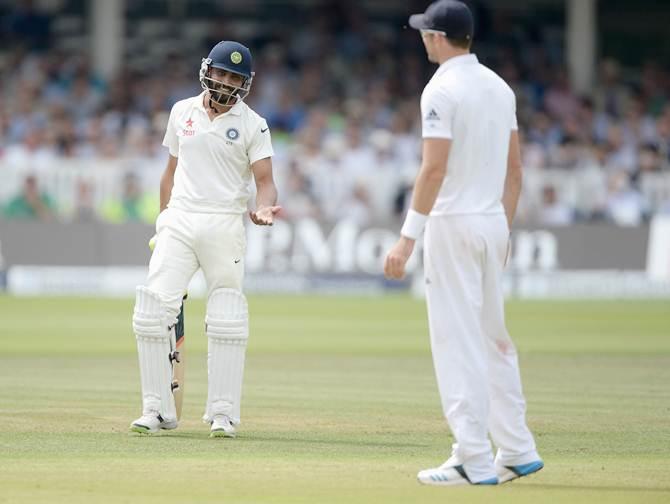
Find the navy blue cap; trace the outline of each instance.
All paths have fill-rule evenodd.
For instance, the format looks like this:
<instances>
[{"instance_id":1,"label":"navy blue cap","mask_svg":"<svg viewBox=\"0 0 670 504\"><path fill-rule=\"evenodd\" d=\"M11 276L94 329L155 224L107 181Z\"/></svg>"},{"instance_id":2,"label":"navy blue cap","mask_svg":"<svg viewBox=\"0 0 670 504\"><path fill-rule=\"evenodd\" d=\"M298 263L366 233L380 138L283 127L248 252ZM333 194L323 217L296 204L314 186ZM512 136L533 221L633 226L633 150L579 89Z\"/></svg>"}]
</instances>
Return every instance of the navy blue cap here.
<instances>
[{"instance_id":1,"label":"navy blue cap","mask_svg":"<svg viewBox=\"0 0 670 504\"><path fill-rule=\"evenodd\" d=\"M463 2L456 0L437 0L428 6L425 13L412 15L409 19L409 25L413 28L418 30L427 29L446 32L448 38L463 40L471 40L474 32L474 23L472 14L468 6Z\"/></svg>"},{"instance_id":2,"label":"navy blue cap","mask_svg":"<svg viewBox=\"0 0 670 504\"><path fill-rule=\"evenodd\" d=\"M252 75L252 59L250 50L245 46L237 42L231 41L221 41L212 48L208 57L211 61L210 66L216 68L225 70L242 75L249 79Z\"/></svg>"}]
</instances>

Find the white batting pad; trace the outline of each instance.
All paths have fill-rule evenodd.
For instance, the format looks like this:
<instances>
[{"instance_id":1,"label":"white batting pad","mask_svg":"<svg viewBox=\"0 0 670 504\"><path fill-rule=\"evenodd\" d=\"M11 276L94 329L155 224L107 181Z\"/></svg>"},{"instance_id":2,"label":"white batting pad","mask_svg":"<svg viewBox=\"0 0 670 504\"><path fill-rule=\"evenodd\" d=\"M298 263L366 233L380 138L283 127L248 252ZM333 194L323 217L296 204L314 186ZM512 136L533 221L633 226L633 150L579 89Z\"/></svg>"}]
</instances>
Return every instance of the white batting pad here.
<instances>
[{"instance_id":1,"label":"white batting pad","mask_svg":"<svg viewBox=\"0 0 670 504\"><path fill-rule=\"evenodd\" d=\"M217 289L210 295L207 306L206 331L208 338L208 396L204 421L209 422L218 414L226 414L235 425L240 422L240 406L245 355L248 337L248 310L246 298L239 290L227 289Z\"/></svg>"},{"instance_id":2,"label":"white batting pad","mask_svg":"<svg viewBox=\"0 0 670 504\"><path fill-rule=\"evenodd\" d=\"M144 415L154 411L159 413L165 421L176 420L176 413L173 395L171 389L172 373L170 332L175 328L168 329L166 311L164 306L158 294L141 285L136 288L136 301L133 318L133 328L136 336L140 368Z\"/></svg>"}]
</instances>

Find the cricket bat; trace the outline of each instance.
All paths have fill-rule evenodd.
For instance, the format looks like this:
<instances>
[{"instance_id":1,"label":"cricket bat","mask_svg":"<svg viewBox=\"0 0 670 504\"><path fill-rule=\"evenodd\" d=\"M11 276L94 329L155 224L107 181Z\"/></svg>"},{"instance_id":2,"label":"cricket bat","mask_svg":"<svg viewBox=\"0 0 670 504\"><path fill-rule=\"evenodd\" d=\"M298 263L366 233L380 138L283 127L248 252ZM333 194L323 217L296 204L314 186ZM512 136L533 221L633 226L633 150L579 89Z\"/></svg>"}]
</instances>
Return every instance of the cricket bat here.
<instances>
[{"instance_id":1,"label":"cricket bat","mask_svg":"<svg viewBox=\"0 0 670 504\"><path fill-rule=\"evenodd\" d=\"M184 382L184 373L185 369L184 356L185 327L184 320L184 305L187 295L184 295L177 322L175 326L175 336L176 344L175 357L173 361L172 390L175 402L177 421L181 418L183 402Z\"/></svg>"}]
</instances>

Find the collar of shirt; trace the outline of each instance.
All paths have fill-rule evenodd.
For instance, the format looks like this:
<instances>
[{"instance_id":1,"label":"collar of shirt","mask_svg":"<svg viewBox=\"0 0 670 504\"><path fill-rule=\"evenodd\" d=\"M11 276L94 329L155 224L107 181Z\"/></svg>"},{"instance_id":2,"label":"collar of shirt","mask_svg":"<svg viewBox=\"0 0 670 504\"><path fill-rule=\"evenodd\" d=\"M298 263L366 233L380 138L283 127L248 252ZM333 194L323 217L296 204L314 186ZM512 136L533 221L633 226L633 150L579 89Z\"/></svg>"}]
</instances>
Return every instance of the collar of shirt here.
<instances>
[{"instance_id":1,"label":"collar of shirt","mask_svg":"<svg viewBox=\"0 0 670 504\"><path fill-rule=\"evenodd\" d=\"M472 64L478 64L478 59L476 55L470 53L466 54L457 56L450 58L440 65L436 71L435 76L441 75L450 68L457 66Z\"/></svg>"},{"instance_id":2,"label":"collar of shirt","mask_svg":"<svg viewBox=\"0 0 670 504\"><path fill-rule=\"evenodd\" d=\"M217 116L217 117L224 116L228 114L239 116L241 115L241 102L237 102L233 107L226 112ZM204 105L203 100L204 102L205 90L197 98L195 106L201 110L206 113L207 111Z\"/></svg>"}]
</instances>

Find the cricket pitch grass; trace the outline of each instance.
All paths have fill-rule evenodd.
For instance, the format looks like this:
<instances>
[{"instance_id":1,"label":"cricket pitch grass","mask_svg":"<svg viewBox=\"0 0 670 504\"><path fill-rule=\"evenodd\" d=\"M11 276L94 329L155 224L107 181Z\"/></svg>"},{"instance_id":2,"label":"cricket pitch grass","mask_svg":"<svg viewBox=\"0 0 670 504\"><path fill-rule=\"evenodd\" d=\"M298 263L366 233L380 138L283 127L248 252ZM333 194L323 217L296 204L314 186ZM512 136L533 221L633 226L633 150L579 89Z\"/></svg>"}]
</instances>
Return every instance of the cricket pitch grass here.
<instances>
[{"instance_id":1,"label":"cricket pitch grass","mask_svg":"<svg viewBox=\"0 0 670 504\"><path fill-rule=\"evenodd\" d=\"M530 423L546 465L537 475L497 487L439 488L419 486L414 477L419 469L440 465L447 457L452 439L441 413L430 354L424 304L405 297L367 298L250 296L251 329L242 406L243 421L236 439L209 439L207 426L200 421L206 396L206 339L203 332L204 300L189 300L186 309L186 381L183 419L178 429L155 436L129 435L127 425L141 413L138 368L131 319L133 301L68 298L16 298L0 297L2 348L0 359L0 503L48 503L332 503L653 503L670 502L670 305L666 302L508 302L507 323L518 347Z\"/></svg>"}]
</instances>

